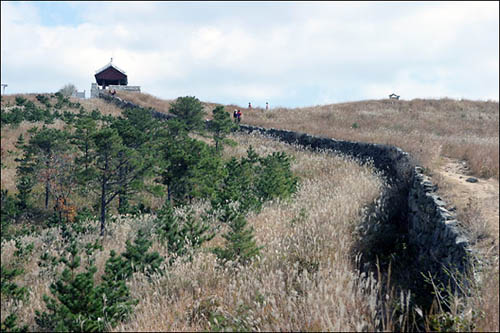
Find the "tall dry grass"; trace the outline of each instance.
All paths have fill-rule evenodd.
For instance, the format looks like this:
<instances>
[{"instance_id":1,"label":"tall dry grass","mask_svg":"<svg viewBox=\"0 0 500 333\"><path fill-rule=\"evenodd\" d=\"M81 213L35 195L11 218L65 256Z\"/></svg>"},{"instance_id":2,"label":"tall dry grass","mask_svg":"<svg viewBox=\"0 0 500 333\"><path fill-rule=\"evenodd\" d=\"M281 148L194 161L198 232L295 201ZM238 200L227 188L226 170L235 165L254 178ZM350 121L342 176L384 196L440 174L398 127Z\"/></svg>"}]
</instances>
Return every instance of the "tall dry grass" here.
<instances>
[{"instance_id":1,"label":"tall dry grass","mask_svg":"<svg viewBox=\"0 0 500 333\"><path fill-rule=\"evenodd\" d=\"M234 135L239 146L226 148L226 155L243 156L251 144L258 154L264 155L276 151L284 151L294 156L293 171L302 177L300 188L291 201L267 203L259 214L251 214L247 219L255 229L257 244L264 246L260 258L248 266L234 270L220 268L208 248L222 241L219 235L192 257L192 262L177 261L172 267L165 267L165 275L154 277L151 281L137 273L128 284L132 294L139 302L131 319L116 327L114 331L197 331L221 328L229 329L279 331L374 331L380 327L376 312L378 286L373 278L359 279L349 253L353 244L353 229L360 220L363 206L375 200L382 190L383 182L370 166L362 166L348 158L321 153L313 153L257 136ZM22 305L18 312L20 321L30 325L30 329L35 330L34 309L44 309L41 295L50 293L48 288L54 277L36 264L38 259L44 251L54 255L61 252L62 242L60 234L54 228L44 231L40 237L23 237L23 243L35 242L33 260L24 264L26 272L17 282L30 287L30 303ZM151 227L154 216L146 215L136 219L119 217L109 225L109 232L102 240L104 250L96 255L98 275L102 274L110 250L123 251L125 240L132 237L140 227ZM2 243L2 263L9 265L15 261L13 242ZM152 248L167 257L168 250L155 240ZM96 231L81 237L79 241L93 241L97 236L98 229L95 221ZM2 300L2 311L10 310L14 305ZM196 205L194 209L200 212L202 205ZM209 319L217 315L218 322ZM87 259L83 254L82 263Z\"/></svg>"},{"instance_id":2,"label":"tall dry grass","mask_svg":"<svg viewBox=\"0 0 500 333\"><path fill-rule=\"evenodd\" d=\"M274 108L268 111L257 109L244 112L242 121L252 125L292 130L339 139L395 145L410 153L429 169L435 168L441 156L467 160L470 164L472 172L478 176L499 178L499 109L498 102L486 102L445 99L436 100L413 99L409 101L371 100L301 108Z\"/></svg>"}]
</instances>

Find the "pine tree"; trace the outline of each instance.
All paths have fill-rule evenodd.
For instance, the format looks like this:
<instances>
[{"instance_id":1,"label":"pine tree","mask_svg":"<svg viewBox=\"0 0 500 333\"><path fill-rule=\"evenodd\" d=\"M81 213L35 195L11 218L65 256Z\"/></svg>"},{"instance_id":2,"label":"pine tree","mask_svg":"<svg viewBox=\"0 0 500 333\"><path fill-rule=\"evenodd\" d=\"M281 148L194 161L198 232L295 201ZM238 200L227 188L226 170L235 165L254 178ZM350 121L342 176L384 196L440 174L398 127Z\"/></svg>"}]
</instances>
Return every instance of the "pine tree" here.
<instances>
[{"instance_id":1,"label":"pine tree","mask_svg":"<svg viewBox=\"0 0 500 333\"><path fill-rule=\"evenodd\" d=\"M177 116L177 120L181 122L185 130L188 132L195 130L197 131L202 130L204 125L203 120L204 113L203 106L197 98L193 96L188 96L184 97L179 97L170 107L169 112Z\"/></svg>"},{"instance_id":2,"label":"pine tree","mask_svg":"<svg viewBox=\"0 0 500 333\"><path fill-rule=\"evenodd\" d=\"M212 239L216 234L208 232L210 228L207 224L202 221L196 219L193 212L191 208L187 213L184 222L182 226L181 234L191 247L195 249L200 247L203 243Z\"/></svg>"},{"instance_id":3,"label":"pine tree","mask_svg":"<svg viewBox=\"0 0 500 333\"><path fill-rule=\"evenodd\" d=\"M278 197L287 198L297 190L298 177L294 176L290 169L291 158L283 152L275 152L260 160L261 167L259 171L258 179L256 182L256 190L257 194L262 201L268 201Z\"/></svg>"},{"instance_id":4,"label":"pine tree","mask_svg":"<svg viewBox=\"0 0 500 333\"><path fill-rule=\"evenodd\" d=\"M213 119L210 124L210 129L213 133L213 137L215 144L216 151L222 150L222 144L225 138L231 131L235 126L231 119L230 115L225 111L223 106L217 106L213 111Z\"/></svg>"},{"instance_id":5,"label":"pine tree","mask_svg":"<svg viewBox=\"0 0 500 333\"><path fill-rule=\"evenodd\" d=\"M35 311L35 320L40 328L53 331L103 331L109 326L114 327L120 321L125 319L132 310L132 306L138 302L130 299L130 293L124 281L129 275L120 275L112 269L117 264L113 252L106 263L105 273L102 278L103 282L99 285L95 285L94 276L97 270L96 266L90 265L82 272L76 273L81 260L78 254L77 244L73 241L68 248L69 258L64 257L60 259L66 266L58 280L51 284L50 291L55 298L44 295L43 299L49 312Z\"/></svg>"},{"instance_id":6,"label":"pine tree","mask_svg":"<svg viewBox=\"0 0 500 333\"><path fill-rule=\"evenodd\" d=\"M115 197L122 193L128 193L143 188L145 176L149 171L150 165L145 162L146 157L139 151L124 145L122 139L115 128L106 125L95 133L92 138L95 149L93 153L94 158L90 170L92 177L88 180L90 187L98 194L99 199L101 230L101 235L104 234L106 219L107 209L109 205Z\"/></svg>"},{"instance_id":7,"label":"pine tree","mask_svg":"<svg viewBox=\"0 0 500 333\"><path fill-rule=\"evenodd\" d=\"M44 183L45 193L45 209L47 209L51 192L51 182L53 181L55 174L59 171L55 164L56 157L64 154L68 150L67 139L67 133L57 129L48 128L44 125L41 130L34 131L34 135L30 138L29 142L26 148L32 155L35 162L36 170L39 179Z\"/></svg>"},{"instance_id":8,"label":"pine tree","mask_svg":"<svg viewBox=\"0 0 500 333\"><path fill-rule=\"evenodd\" d=\"M133 272L142 272L149 276L155 273L162 273L160 266L163 261L163 259L158 252L147 252L152 243L148 238L145 232L140 228L133 244L128 240L126 242L126 251L121 255L127 259Z\"/></svg>"},{"instance_id":9,"label":"pine tree","mask_svg":"<svg viewBox=\"0 0 500 333\"><path fill-rule=\"evenodd\" d=\"M75 145L82 154L75 159L76 164L81 166L84 175L86 171L87 171L92 161L91 153L93 149L93 142L92 137L96 131L97 125L96 121L89 115L84 113L80 113L78 119L74 125L74 131L71 137L71 143Z\"/></svg>"},{"instance_id":10,"label":"pine tree","mask_svg":"<svg viewBox=\"0 0 500 333\"><path fill-rule=\"evenodd\" d=\"M235 215L242 214L243 216L253 209L259 209L261 204L256 195L254 190L255 168L252 162L244 159L239 161L233 157L226 164L224 170L224 175L222 179L221 184L217 189L214 197L211 201L212 207L215 213L219 214L218 218L223 222L227 222L233 219Z\"/></svg>"},{"instance_id":11,"label":"pine tree","mask_svg":"<svg viewBox=\"0 0 500 333\"><path fill-rule=\"evenodd\" d=\"M106 263L105 269L105 273L102 277L103 281L98 290L98 294L105 295L104 308L104 316L113 328L119 322L125 320L132 311L134 305L137 305L138 301L130 298L130 292L126 284L126 280L129 276L125 270L126 265L123 264L123 259L119 258L114 251L111 250L110 257Z\"/></svg>"},{"instance_id":12,"label":"pine tree","mask_svg":"<svg viewBox=\"0 0 500 333\"><path fill-rule=\"evenodd\" d=\"M21 133L16 143L16 148L20 149L23 153L22 158L16 158L15 161L19 163L16 169L17 178L16 183L17 190L18 208L20 212L24 212L31 207L31 194L33 187L35 184L35 172L36 162L35 162L32 150L26 145L23 135Z\"/></svg>"},{"instance_id":13,"label":"pine tree","mask_svg":"<svg viewBox=\"0 0 500 333\"><path fill-rule=\"evenodd\" d=\"M156 227L155 231L161 243L167 242L168 251L171 257L170 264L174 262L175 257L184 255L185 251L185 241L179 222L179 218L175 215L174 210L169 201L167 201L158 213L155 222Z\"/></svg>"},{"instance_id":14,"label":"pine tree","mask_svg":"<svg viewBox=\"0 0 500 333\"><path fill-rule=\"evenodd\" d=\"M188 246L194 249L200 248L203 243L212 239L216 234L209 231L210 227L202 220L198 220L191 209L187 211L186 216L182 218L175 215L173 208L168 201L167 201L158 214L155 222L156 226L156 233L162 242L167 242L168 251L171 256L169 264L173 263L177 257L185 256Z\"/></svg>"},{"instance_id":15,"label":"pine tree","mask_svg":"<svg viewBox=\"0 0 500 333\"><path fill-rule=\"evenodd\" d=\"M152 173L157 160L157 154L155 138L159 129L159 122L152 118L150 111L138 108L133 109L128 109L124 111L124 117L120 117L113 121L111 126L116 129L124 144L127 148L141 156L140 160L130 160L125 161L126 155L121 151L118 157L124 162L118 171L121 185L121 190L118 196L118 212L125 213L129 211L129 205L128 200L131 195L143 189L144 183L142 180ZM131 174L134 174L135 181L130 182L126 181Z\"/></svg>"},{"instance_id":16,"label":"pine tree","mask_svg":"<svg viewBox=\"0 0 500 333\"><path fill-rule=\"evenodd\" d=\"M81 259L78 255L77 244L73 241L67 250L70 255L69 260L65 257L61 258L61 262L64 262L66 266L58 280L50 285L50 291L57 299L44 295L43 299L50 313L35 311L36 316L35 320L41 328L58 331L102 331L105 327L105 322L102 318L102 313L103 307L101 295L97 294L94 285L94 275L97 270L94 266L87 267L86 271L79 273L75 273L80 264Z\"/></svg>"},{"instance_id":17,"label":"pine tree","mask_svg":"<svg viewBox=\"0 0 500 333\"><path fill-rule=\"evenodd\" d=\"M101 230L100 232L101 236L104 234L106 218L106 211L109 204L121 190L118 171L123 162L119 158L119 152L124 150L122 142L116 131L116 130L106 127L97 131L92 137L93 142L95 146L95 158L92 167L93 177L90 181L99 196Z\"/></svg>"},{"instance_id":18,"label":"pine tree","mask_svg":"<svg viewBox=\"0 0 500 333\"><path fill-rule=\"evenodd\" d=\"M185 134L175 138L165 138L161 150L163 153L164 167L161 173L161 182L167 186L168 195L168 199L177 204L183 204L195 198L211 198L214 194L220 175L222 162L220 156L216 154L214 149L203 142L191 138Z\"/></svg>"},{"instance_id":19,"label":"pine tree","mask_svg":"<svg viewBox=\"0 0 500 333\"><path fill-rule=\"evenodd\" d=\"M238 263L244 265L248 264L252 259L253 257L257 256L262 248L256 245L253 233L253 227L247 227L247 222L242 215L238 215L234 220L229 223L230 231L222 236L226 241L224 248L216 247L213 251L221 262L224 264L229 261Z\"/></svg>"}]
</instances>

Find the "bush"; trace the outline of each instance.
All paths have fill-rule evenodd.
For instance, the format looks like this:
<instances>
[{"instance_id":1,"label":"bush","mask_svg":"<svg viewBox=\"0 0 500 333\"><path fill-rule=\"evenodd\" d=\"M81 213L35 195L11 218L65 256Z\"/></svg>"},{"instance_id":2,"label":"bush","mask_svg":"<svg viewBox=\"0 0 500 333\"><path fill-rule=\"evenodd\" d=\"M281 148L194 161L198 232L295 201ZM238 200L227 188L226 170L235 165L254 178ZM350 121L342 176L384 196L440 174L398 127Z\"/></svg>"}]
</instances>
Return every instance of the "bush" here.
<instances>
[{"instance_id":1,"label":"bush","mask_svg":"<svg viewBox=\"0 0 500 333\"><path fill-rule=\"evenodd\" d=\"M21 96L16 96L15 100L16 104L16 105L21 106L23 106L27 100L27 99Z\"/></svg>"}]
</instances>

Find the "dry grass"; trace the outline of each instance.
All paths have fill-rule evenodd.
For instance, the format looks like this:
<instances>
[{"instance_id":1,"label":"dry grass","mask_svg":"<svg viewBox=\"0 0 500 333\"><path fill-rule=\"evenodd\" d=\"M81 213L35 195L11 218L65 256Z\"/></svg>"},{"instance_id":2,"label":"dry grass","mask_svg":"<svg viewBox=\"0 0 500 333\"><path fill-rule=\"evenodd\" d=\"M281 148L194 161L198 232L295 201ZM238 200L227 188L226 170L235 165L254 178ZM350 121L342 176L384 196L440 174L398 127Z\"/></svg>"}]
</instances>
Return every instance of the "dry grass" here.
<instances>
[{"instance_id":1,"label":"dry grass","mask_svg":"<svg viewBox=\"0 0 500 333\"><path fill-rule=\"evenodd\" d=\"M427 168L433 169L439 156L444 156L468 160L475 175L485 177L499 177L499 110L497 102L481 102L449 99L431 100L416 99L408 101L372 100L293 109L277 108L267 111L261 109L244 112L243 122L258 126L279 128L304 132L312 134L346 140L378 143L395 145L412 154Z\"/></svg>"},{"instance_id":2,"label":"dry grass","mask_svg":"<svg viewBox=\"0 0 500 333\"><path fill-rule=\"evenodd\" d=\"M211 313L221 314L240 329L264 330L373 331L379 327L375 313L376 293L380 290L371 279L364 280L368 285L359 285L347 251L352 244L351 229L358 222L361 207L375 198L383 185L370 168L362 167L344 158L306 152L257 137L237 135L240 146L226 149L228 154L244 156L246 145L251 144L262 154L279 149L292 153L298 161L292 167L303 179L302 187L293 202L275 202L267 205L259 215L249 217L259 244L265 245L261 260L235 274L218 269L213 256L205 252L199 253L191 263L179 263L168 269L169 274L149 282L139 275L130 282L133 296L141 300L131 321L115 328L119 331L186 331L211 329L206 317ZM267 111L260 109L250 110L233 105L225 106L227 112L237 107L243 111L243 122L257 126L281 128L347 140L393 144L412 154L431 172L436 169L443 156L466 160L475 176L499 178L499 114L497 102L416 99L411 101L378 100L291 109L277 108ZM469 318L474 310L484 316L475 318L477 331L499 331L498 276L498 235L493 235L495 246L480 246L486 262L482 281L468 298L458 298L454 300ZM99 254L96 262L101 275L110 249L122 252L125 239L132 236L139 226L151 224L151 217L145 216L141 222L124 217L112 224L110 235L103 239L104 252ZM27 274L19 280L20 284L31 286L30 305L22 308L19 318L33 327L34 309L42 309L41 294L48 293L49 277L40 275L40 269L34 260L26 265ZM26 237L23 242L35 242L35 259L45 250L55 255L59 251L60 237L55 230L47 230L45 236L34 239ZM164 101L147 94L116 92L121 97L140 105L166 112L173 101ZM458 212L466 225L473 228L479 237L496 229L479 222L475 208ZM31 127L23 122L17 130L2 129L2 147L12 147L18 135ZM78 101L90 110L97 108L107 114L119 114L119 109L98 99ZM2 170L2 188L13 188L15 169L12 154L7 156L7 168ZM11 263L14 244L2 244L2 263ZM314 263L321 263L315 274L299 273L302 267L314 267ZM2 107L14 103L15 96L2 96ZM216 104L204 103L208 119ZM156 242L153 247L165 256L169 254ZM2 311L13 306L2 298ZM221 240L218 236L211 245L220 244ZM36 102L34 93L25 97ZM390 320L383 327L391 330ZM90 241L96 235L87 235Z\"/></svg>"},{"instance_id":3,"label":"dry grass","mask_svg":"<svg viewBox=\"0 0 500 333\"><path fill-rule=\"evenodd\" d=\"M168 100L164 100L149 94L145 93L134 92L120 91L116 91L116 96L133 103L142 107L148 108L150 107L154 109L159 112L165 113L169 113L170 105L176 101L175 99ZM201 102L203 106L206 113L206 119L212 119L212 112L215 107L222 104L209 102ZM237 107L233 105L226 106L226 110L231 110Z\"/></svg>"},{"instance_id":4,"label":"dry grass","mask_svg":"<svg viewBox=\"0 0 500 333\"><path fill-rule=\"evenodd\" d=\"M155 109L156 111L164 113L168 113L170 106L176 100L163 100L156 97L150 94L145 93L133 92L121 91L116 91L116 96L140 106L147 108L150 107Z\"/></svg>"},{"instance_id":5,"label":"dry grass","mask_svg":"<svg viewBox=\"0 0 500 333\"><path fill-rule=\"evenodd\" d=\"M292 201L268 203L259 215L252 214L247 219L254 228L257 243L264 246L260 259L247 267L242 267L236 272L218 267L214 256L207 251L202 251L195 255L192 262L177 261L172 267L166 268L166 275L154 278L151 282L138 273L129 283L132 296L140 301L131 320L116 327L115 331L199 331L214 328L208 321L210 314L222 315L233 329L279 331L326 331L372 331L377 329L376 306L377 285L373 279L358 279L349 254L353 243L352 230L361 218L362 207L378 198L383 186L382 181L369 166L361 166L347 158L320 153L313 153L256 136L237 135L233 138L241 144L227 149L226 154L242 156L250 143L260 155L284 150L296 158L292 170L303 177L300 188ZM29 324L31 329L36 329L34 322L34 309L44 309L42 294L49 294L48 287L53 278L42 272L37 262L42 252L59 253L62 240L56 229L48 229L39 237L23 237L23 243L35 242L34 259L25 264L26 274L17 282L30 287L30 304L21 308L18 313L21 321ZM133 235L139 227L150 226L154 217L144 216L139 219L121 218L109 225L109 234L102 240L105 251L98 253L96 259L99 276L102 272L110 250L123 251L125 240ZM2 264L13 264L14 242L2 244ZM155 241L153 248L168 257L167 249ZM92 241L96 236L97 232L82 237L81 241ZM13 306L2 299L2 312ZM220 241L216 237L208 247Z\"/></svg>"}]
</instances>

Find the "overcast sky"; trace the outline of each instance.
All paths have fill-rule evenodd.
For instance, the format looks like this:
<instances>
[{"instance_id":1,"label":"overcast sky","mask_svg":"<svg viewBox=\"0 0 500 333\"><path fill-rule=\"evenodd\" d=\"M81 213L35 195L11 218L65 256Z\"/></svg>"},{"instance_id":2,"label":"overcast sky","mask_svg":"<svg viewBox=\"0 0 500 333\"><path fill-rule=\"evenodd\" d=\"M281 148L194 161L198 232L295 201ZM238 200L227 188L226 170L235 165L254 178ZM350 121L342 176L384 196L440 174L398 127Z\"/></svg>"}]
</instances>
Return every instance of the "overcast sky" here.
<instances>
[{"instance_id":1,"label":"overcast sky","mask_svg":"<svg viewBox=\"0 0 500 333\"><path fill-rule=\"evenodd\" d=\"M129 85L140 85L142 91L166 99L194 95L203 101L230 104L264 106L267 100L271 106L297 107L350 101L387 98L390 93L400 94L402 99L447 97L477 100L499 100L499 2L347 2L48 2L17 2L1 1L1 83L8 84L5 93L25 93L54 92L70 82L89 96L95 72L111 61L127 73Z\"/></svg>"}]
</instances>

